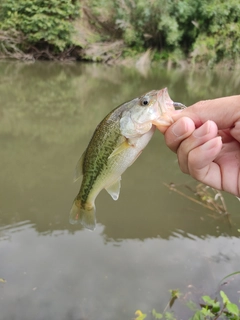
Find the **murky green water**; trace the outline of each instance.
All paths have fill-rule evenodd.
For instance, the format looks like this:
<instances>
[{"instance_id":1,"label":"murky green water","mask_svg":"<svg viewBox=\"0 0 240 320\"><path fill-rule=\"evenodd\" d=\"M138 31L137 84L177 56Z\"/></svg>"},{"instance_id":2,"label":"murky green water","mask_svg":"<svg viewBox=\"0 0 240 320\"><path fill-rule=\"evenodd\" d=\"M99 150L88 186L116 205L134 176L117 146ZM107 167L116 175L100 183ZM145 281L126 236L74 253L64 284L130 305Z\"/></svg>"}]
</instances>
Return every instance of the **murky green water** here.
<instances>
[{"instance_id":1,"label":"murky green water","mask_svg":"<svg viewBox=\"0 0 240 320\"><path fill-rule=\"evenodd\" d=\"M179 319L186 319L191 314L185 306L185 302L190 299L198 302L202 294L214 294L220 280L227 275L240 269L240 204L234 196L223 194L231 217L231 225L226 217L211 211L170 190L163 184L174 182L182 192L189 193L184 185L196 185L193 180L179 171L175 155L168 150L160 133L156 132L150 143L136 163L123 176L120 198L116 202L103 190L96 200L98 228L93 232L68 224L68 214L73 200L79 188L79 183L73 184L72 179L76 162L85 148L94 129L106 113L118 105L147 91L167 86L173 99L188 105L198 100L239 93L240 75L233 72L201 72L165 71L155 68L147 74L141 74L136 70L98 65L46 63L25 64L10 62L1 62L0 67L0 245L0 278L7 282L0 281L0 320L37 320L69 320L111 320L133 319L135 310L140 309L146 313L154 309L162 312L169 299L169 289L178 288L183 294L182 298L174 304L173 309ZM239 300L239 278L223 288L235 303Z\"/></svg>"}]
</instances>

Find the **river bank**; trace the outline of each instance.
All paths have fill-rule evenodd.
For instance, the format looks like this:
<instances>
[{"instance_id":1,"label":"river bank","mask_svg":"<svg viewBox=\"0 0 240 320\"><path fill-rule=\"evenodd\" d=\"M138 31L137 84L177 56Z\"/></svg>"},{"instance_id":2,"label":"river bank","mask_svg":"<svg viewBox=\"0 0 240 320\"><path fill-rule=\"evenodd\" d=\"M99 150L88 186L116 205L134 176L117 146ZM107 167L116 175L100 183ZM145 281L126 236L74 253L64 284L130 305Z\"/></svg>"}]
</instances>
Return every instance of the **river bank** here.
<instances>
[{"instance_id":1,"label":"river bank","mask_svg":"<svg viewBox=\"0 0 240 320\"><path fill-rule=\"evenodd\" d=\"M146 7L145 2L140 0L122 1L101 0L77 1L66 0L62 1L53 0L50 6L47 0L22 1L5 0L4 4L0 5L0 58L7 58L25 60L54 60L67 61L71 60L95 62L135 66L139 68L146 68L153 63L158 63L168 68L175 67L184 68L188 67L201 68L223 67L229 69L239 67L240 46L238 40L240 36L240 6L237 0L229 0L227 4L219 0L212 0L207 3L197 0L170 2L163 0L154 0Z\"/></svg>"}]
</instances>

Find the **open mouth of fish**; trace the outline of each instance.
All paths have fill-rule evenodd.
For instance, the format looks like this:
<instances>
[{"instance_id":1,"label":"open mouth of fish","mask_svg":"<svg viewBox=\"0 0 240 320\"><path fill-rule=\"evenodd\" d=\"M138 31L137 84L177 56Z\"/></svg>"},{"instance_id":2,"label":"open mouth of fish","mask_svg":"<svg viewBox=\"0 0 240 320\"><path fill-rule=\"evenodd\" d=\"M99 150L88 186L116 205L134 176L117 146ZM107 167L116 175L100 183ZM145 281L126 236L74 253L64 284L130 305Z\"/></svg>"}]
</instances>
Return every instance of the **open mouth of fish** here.
<instances>
[{"instance_id":1,"label":"open mouth of fish","mask_svg":"<svg viewBox=\"0 0 240 320\"><path fill-rule=\"evenodd\" d=\"M173 121L171 117L171 112L177 109L183 109L187 107L183 104L178 102L173 102L168 93L167 87L163 89L158 91L157 97L157 101L156 101L153 109L154 109L153 113L158 116L151 122L155 125L168 125L172 123L173 123Z\"/></svg>"}]
</instances>

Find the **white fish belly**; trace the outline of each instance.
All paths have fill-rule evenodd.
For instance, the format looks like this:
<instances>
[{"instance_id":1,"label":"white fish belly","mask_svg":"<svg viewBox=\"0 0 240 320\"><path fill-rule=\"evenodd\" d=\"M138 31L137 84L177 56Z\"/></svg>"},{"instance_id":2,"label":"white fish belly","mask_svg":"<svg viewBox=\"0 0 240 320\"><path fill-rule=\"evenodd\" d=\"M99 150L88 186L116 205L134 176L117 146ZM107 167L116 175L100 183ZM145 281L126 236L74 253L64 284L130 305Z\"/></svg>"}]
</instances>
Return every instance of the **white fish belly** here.
<instances>
[{"instance_id":1,"label":"white fish belly","mask_svg":"<svg viewBox=\"0 0 240 320\"><path fill-rule=\"evenodd\" d=\"M144 134L129 141L130 145L129 147L114 156L110 158L105 168L102 172L97 178L91 193L89 197L88 201L94 203L95 199L101 190L110 186L117 181L129 166L131 166L141 153L151 139L153 134L155 130L155 125L148 132Z\"/></svg>"}]
</instances>

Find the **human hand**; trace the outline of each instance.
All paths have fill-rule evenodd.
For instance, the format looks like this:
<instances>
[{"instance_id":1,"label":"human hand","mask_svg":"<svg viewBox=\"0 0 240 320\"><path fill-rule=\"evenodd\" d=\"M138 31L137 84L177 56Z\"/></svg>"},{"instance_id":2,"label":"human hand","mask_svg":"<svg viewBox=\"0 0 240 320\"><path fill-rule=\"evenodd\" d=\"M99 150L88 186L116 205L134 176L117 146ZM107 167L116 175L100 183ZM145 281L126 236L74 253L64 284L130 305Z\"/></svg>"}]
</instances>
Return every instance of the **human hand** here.
<instances>
[{"instance_id":1,"label":"human hand","mask_svg":"<svg viewBox=\"0 0 240 320\"><path fill-rule=\"evenodd\" d=\"M189 174L197 180L217 189L223 190L240 197L240 95L236 96L232 96L211 100L201 101L187 108L180 112L177 112L172 115L174 122L170 127L157 127L164 134L167 146L173 151L177 153L179 165L183 172Z\"/></svg>"}]
</instances>

